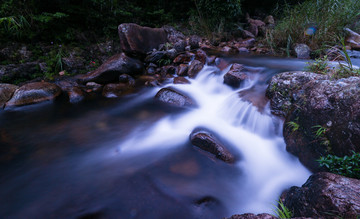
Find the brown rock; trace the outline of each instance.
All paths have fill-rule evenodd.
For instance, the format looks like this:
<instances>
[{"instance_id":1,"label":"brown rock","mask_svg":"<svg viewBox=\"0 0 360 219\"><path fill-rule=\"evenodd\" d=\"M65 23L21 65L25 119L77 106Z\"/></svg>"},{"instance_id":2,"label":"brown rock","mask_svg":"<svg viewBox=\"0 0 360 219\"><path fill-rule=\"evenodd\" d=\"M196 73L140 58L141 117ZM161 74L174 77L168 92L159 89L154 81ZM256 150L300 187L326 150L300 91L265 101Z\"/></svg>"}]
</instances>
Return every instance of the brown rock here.
<instances>
[{"instance_id":1,"label":"brown rock","mask_svg":"<svg viewBox=\"0 0 360 219\"><path fill-rule=\"evenodd\" d=\"M141 57L145 56L147 52L151 51L159 47L159 45L167 42L167 34L163 28L157 28L143 27L133 23L125 23L119 25L118 30L120 41L122 51L131 56Z\"/></svg>"},{"instance_id":2,"label":"brown rock","mask_svg":"<svg viewBox=\"0 0 360 219\"><path fill-rule=\"evenodd\" d=\"M188 72L188 76L191 78L195 78L199 72L200 72L204 65L204 64L197 60L195 60L190 64Z\"/></svg>"},{"instance_id":3,"label":"brown rock","mask_svg":"<svg viewBox=\"0 0 360 219\"><path fill-rule=\"evenodd\" d=\"M201 63L205 65L206 64L207 56L205 52L206 51L204 51L200 49L198 50L197 51L195 55L195 59L200 61Z\"/></svg>"},{"instance_id":4,"label":"brown rock","mask_svg":"<svg viewBox=\"0 0 360 219\"><path fill-rule=\"evenodd\" d=\"M229 151L214 135L207 131L200 129L195 129L190 135L190 140L193 145L216 156L216 158L228 163L234 163L235 161L235 157Z\"/></svg>"},{"instance_id":5,"label":"brown rock","mask_svg":"<svg viewBox=\"0 0 360 219\"><path fill-rule=\"evenodd\" d=\"M190 84L190 81L183 77L175 77L173 83L176 84Z\"/></svg>"},{"instance_id":6,"label":"brown rock","mask_svg":"<svg viewBox=\"0 0 360 219\"><path fill-rule=\"evenodd\" d=\"M103 96L109 98L115 98L123 96L127 94L129 94L133 92L133 89L130 87L125 83L112 83L104 86L102 93Z\"/></svg>"},{"instance_id":7,"label":"brown rock","mask_svg":"<svg viewBox=\"0 0 360 219\"><path fill-rule=\"evenodd\" d=\"M27 105L41 102L55 99L55 98L61 94L61 89L56 85L51 83L45 82L34 82L32 83L26 84L22 86L18 89L15 92L12 98L6 103L6 107Z\"/></svg>"},{"instance_id":8,"label":"brown rock","mask_svg":"<svg viewBox=\"0 0 360 219\"><path fill-rule=\"evenodd\" d=\"M177 75L182 76L187 76L189 66L186 64L180 64L179 67L179 71L178 69Z\"/></svg>"},{"instance_id":9,"label":"brown rock","mask_svg":"<svg viewBox=\"0 0 360 219\"><path fill-rule=\"evenodd\" d=\"M224 83L229 85L233 87L239 87L241 82L249 77L247 75L243 70L244 70L244 66L240 64L236 63L234 63L230 69L224 76Z\"/></svg>"},{"instance_id":10,"label":"brown rock","mask_svg":"<svg viewBox=\"0 0 360 219\"><path fill-rule=\"evenodd\" d=\"M323 172L312 175L302 187L292 187L282 195L284 204L292 211L295 217L327 218L344 218L355 219L360 216L360 180L353 179L330 173Z\"/></svg>"},{"instance_id":11,"label":"brown rock","mask_svg":"<svg viewBox=\"0 0 360 219\"><path fill-rule=\"evenodd\" d=\"M85 98L84 93L79 87L74 87L70 88L67 92L67 93L69 97L69 102L72 103L76 103L80 102Z\"/></svg>"},{"instance_id":12,"label":"brown rock","mask_svg":"<svg viewBox=\"0 0 360 219\"><path fill-rule=\"evenodd\" d=\"M78 76L80 83L95 82L100 84L104 84L118 81L121 74L135 75L139 74L143 72L143 63L137 59L131 58L127 56L123 53L112 56L111 58L110 58L97 69L94 71L90 72L86 75Z\"/></svg>"},{"instance_id":13,"label":"brown rock","mask_svg":"<svg viewBox=\"0 0 360 219\"><path fill-rule=\"evenodd\" d=\"M13 95L16 89L18 89L18 86L10 84L4 84L0 83L0 108L3 108L5 104Z\"/></svg>"},{"instance_id":14,"label":"brown rock","mask_svg":"<svg viewBox=\"0 0 360 219\"><path fill-rule=\"evenodd\" d=\"M172 88L168 88L163 88L156 94L155 99L159 100L159 101L170 104L175 106L182 107L195 107L196 105L196 103L192 99L181 93Z\"/></svg>"},{"instance_id":15,"label":"brown rock","mask_svg":"<svg viewBox=\"0 0 360 219\"><path fill-rule=\"evenodd\" d=\"M188 53L178 55L173 61L173 63L178 64L182 64L186 63L186 64L190 62L193 58L193 55L191 53L187 52Z\"/></svg>"}]
</instances>

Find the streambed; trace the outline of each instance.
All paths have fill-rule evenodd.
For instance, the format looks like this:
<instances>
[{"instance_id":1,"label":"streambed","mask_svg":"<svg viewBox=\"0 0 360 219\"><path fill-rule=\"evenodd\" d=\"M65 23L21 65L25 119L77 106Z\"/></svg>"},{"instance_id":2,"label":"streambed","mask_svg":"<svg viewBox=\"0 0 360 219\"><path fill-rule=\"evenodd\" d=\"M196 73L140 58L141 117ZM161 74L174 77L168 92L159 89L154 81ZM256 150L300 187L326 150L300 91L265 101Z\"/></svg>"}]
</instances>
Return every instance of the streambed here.
<instances>
[{"instance_id":1,"label":"streambed","mask_svg":"<svg viewBox=\"0 0 360 219\"><path fill-rule=\"evenodd\" d=\"M281 192L291 186L301 186L310 174L295 157L286 152L282 132L282 121L270 113L269 105L265 95L267 84L272 75L283 71L303 69L305 62L297 60L277 59L266 57L223 57L229 63L239 63L260 70L243 82L239 88L234 89L223 83L223 75L230 69L231 64L222 70L212 66L205 66L195 79L189 79L191 84L174 85L170 82L163 87L170 86L186 94L197 103L197 107L180 109L155 101L154 96L162 88L148 88L134 95L119 99L93 100L73 105L61 101L23 107L11 110L0 111L0 134L1 138L0 171L0 218L224 218L236 213L271 213ZM197 127L203 127L215 133L231 150L237 158L236 164L228 164L192 146L189 140L190 133Z\"/></svg>"}]
</instances>

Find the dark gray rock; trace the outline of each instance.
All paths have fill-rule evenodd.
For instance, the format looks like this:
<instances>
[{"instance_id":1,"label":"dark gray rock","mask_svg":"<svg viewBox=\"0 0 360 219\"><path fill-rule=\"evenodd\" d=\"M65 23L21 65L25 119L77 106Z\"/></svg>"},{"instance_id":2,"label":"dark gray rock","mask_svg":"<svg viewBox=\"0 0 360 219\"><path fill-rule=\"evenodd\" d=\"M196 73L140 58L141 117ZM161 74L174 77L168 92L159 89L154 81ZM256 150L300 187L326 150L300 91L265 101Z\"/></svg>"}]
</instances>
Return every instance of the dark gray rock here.
<instances>
[{"instance_id":1,"label":"dark gray rock","mask_svg":"<svg viewBox=\"0 0 360 219\"><path fill-rule=\"evenodd\" d=\"M302 187L292 187L282 195L284 204L292 211L295 217L327 218L344 218L355 219L360 217L360 180L345 177L330 173L323 172L312 175Z\"/></svg>"},{"instance_id":2,"label":"dark gray rock","mask_svg":"<svg viewBox=\"0 0 360 219\"><path fill-rule=\"evenodd\" d=\"M208 131L200 129L195 129L190 135L190 140L193 145L199 148L212 154L217 158L227 163L234 163L235 161L235 156L232 154L230 152L215 136Z\"/></svg>"},{"instance_id":3,"label":"dark gray rock","mask_svg":"<svg viewBox=\"0 0 360 219\"><path fill-rule=\"evenodd\" d=\"M353 150L360 153L360 77L353 77L336 80L330 80L329 76L305 72L289 72L279 74L273 77L267 90L266 94L270 101L271 110L274 114L279 115L285 118L284 128L283 132L288 151L297 156L304 165L313 171L319 171L321 170L316 160L328 154L333 154L339 156L351 155ZM316 132L320 127L324 130L322 134L316 136ZM296 123L298 128L294 129L291 123Z\"/></svg>"},{"instance_id":4,"label":"dark gray rock","mask_svg":"<svg viewBox=\"0 0 360 219\"><path fill-rule=\"evenodd\" d=\"M16 89L18 89L18 86L10 84L0 84L0 108L3 108L5 104L13 95Z\"/></svg>"},{"instance_id":5,"label":"dark gray rock","mask_svg":"<svg viewBox=\"0 0 360 219\"><path fill-rule=\"evenodd\" d=\"M165 57L166 53L167 52L161 51L155 51L153 52L145 58L145 62L150 63L156 63L160 60Z\"/></svg>"},{"instance_id":6,"label":"dark gray rock","mask_svg":"<svg viewBox=\"0 0 360 219\"><path fill-rule=\"evenodd\" d=\"M196 35L191 35L193 36L190 36L189 40L189 44L192 50L193 49L198 49L200 47L201 37L200 37Z\"/></svg>"},{"instance_id":7,"label":"dark gray rock","mask_svg":"<svg viewBox=\"0 0 360 219\"><path fill-rule=\"evenodd\" d=\"M294 49L296 54L297 58L302 59L309 59L310 57L310 53L311 51L309 47L305 44L297 44Z\"/></svg>"},{"instance_id":8,"label":"dark gray rock","mask_svg":"<svg viewBox=\"0 0 360 219\"><path fill-rule=\"evenodd\" d=\"M156 94L155 99L156 99L162 102L167 103L174 106L183 107L196 107L196 103L192 99L181 93L172 88L168 88L170 87L166 88L163 88Z\"/></svg>"},{"instance_id":9,"label":"dark gray rock","mask_svg":"<svg viewBox=\"0 0 360 219\"><path fill-rule=\"evenodd\" d=\"M185 51L186 43L186 41L185 40L181 40L179 41L174 44L174 48L178 53L183 52Z\"/></svg>"},{"instance_id":10,"label":"dark gray rock","mask_svg":"<svg viewBox=\"0 0 360 219\"><path fill-rule=\"evenodd\" d=\"M26 84L17 89L11 99L7 102L5 107L18 106L27 105L41 102L55 99L55 98L61 94L61 88L56 85L51 83L45 82L35 82L27 84Z\"/></svg>"},{"instance_id":11,"label":"dark gray rock","mask_svg":"<svg viewBox=\"0 0 360 219\"><path fill-rule=\"evenodd\" d=\"M109 58L109 59L97 69L85 75L78 76L79 83L95 82L100 84L104 84L113 82L117 82L121 74L127 74L132 76L141 74L143 71L143 63L136 59L127 56L123 53L112 56L113 57Z\"/></svg>"}]
</instances>

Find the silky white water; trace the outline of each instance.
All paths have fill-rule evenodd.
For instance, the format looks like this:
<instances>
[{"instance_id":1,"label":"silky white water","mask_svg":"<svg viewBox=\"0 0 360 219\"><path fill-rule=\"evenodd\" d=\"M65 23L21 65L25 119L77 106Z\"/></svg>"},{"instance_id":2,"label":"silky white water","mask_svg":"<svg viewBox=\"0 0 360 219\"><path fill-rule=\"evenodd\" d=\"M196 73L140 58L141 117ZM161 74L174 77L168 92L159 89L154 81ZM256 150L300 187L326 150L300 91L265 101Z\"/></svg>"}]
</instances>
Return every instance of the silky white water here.
<instances>
[{"instance_id":1,"label":"silky white water","mask_svg":"<svg viewBox=\"0 0 360 219\"><path fill-rule=\"evenodd\" d=\"M282 135L282 121L270 114L269 104L265 105L263 109L259 109L251 103L240 98L238 93L255 87L262 73L256 74L242 83L239 89L234 89L223 83L223 76L231 66L221 71L216 66L205 66L195 79L189 79L192 84L168 85L164 87L170 86L192 98L199 106L187 112L176 116L168 116L162 119L148 129L136 132L125 141L118 145L119 154L115 156L123 157L136 156L155 150L165 150L180 146L188 142L190 133L197 127L205 127L225 139L240 154L240 158L235 165L239 168L242 174L227 184L235 195L229 199L222 197L217 197L228 207L231 214L240 213L261 213L265 212L272 213L282 191L292 186L301 186L311 173L301 165L297 159L286 152L285 145ZM160 88L156 88L152 93L156 93ZM190 192L197 191L193 187ZM265 98L263 94L258 98Z\"/></svg>"}]
</instances>

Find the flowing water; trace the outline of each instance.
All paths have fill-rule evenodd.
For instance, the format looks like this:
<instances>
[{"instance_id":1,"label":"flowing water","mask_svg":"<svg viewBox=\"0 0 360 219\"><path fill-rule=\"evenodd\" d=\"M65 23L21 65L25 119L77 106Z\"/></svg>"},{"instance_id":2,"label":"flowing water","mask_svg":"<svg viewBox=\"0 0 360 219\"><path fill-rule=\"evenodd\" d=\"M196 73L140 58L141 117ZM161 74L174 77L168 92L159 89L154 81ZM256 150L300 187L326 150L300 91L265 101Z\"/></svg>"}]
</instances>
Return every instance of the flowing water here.
<instances>
[{"instance_id":1,"label":"flowing water","mask_svg":"<svg viewBox=\"0 0 360 219\"><path fill-rule=\"evenodd\" d=\"M286 152L282 132L283 121L271 114L265 92L269 79L278 72L289 70L300 70L306 65L303 61L257 57L233 57L224 59L229 63L242 63L256 71L237 90L223 84L223 76L230 68L231 64L221 70L214 66L205 66L195 79L189 79L191 84L176 85L169 83L165 87L170 86L192 98L197 104L196 108L180 109L155 101L154 96L160 88L147 89L135 95L120 99L94 100L76 105L72 105L59 101L0 112L0 218L224 218L236 213L271 213L282 191L292 186L301 186L311 173L299 163L299 160ZM192 146L189 140L190 133L197 127L204 127L214 133L229 149L237 158L236 164L228 164Z\"/></svg>"}]
</instances>

